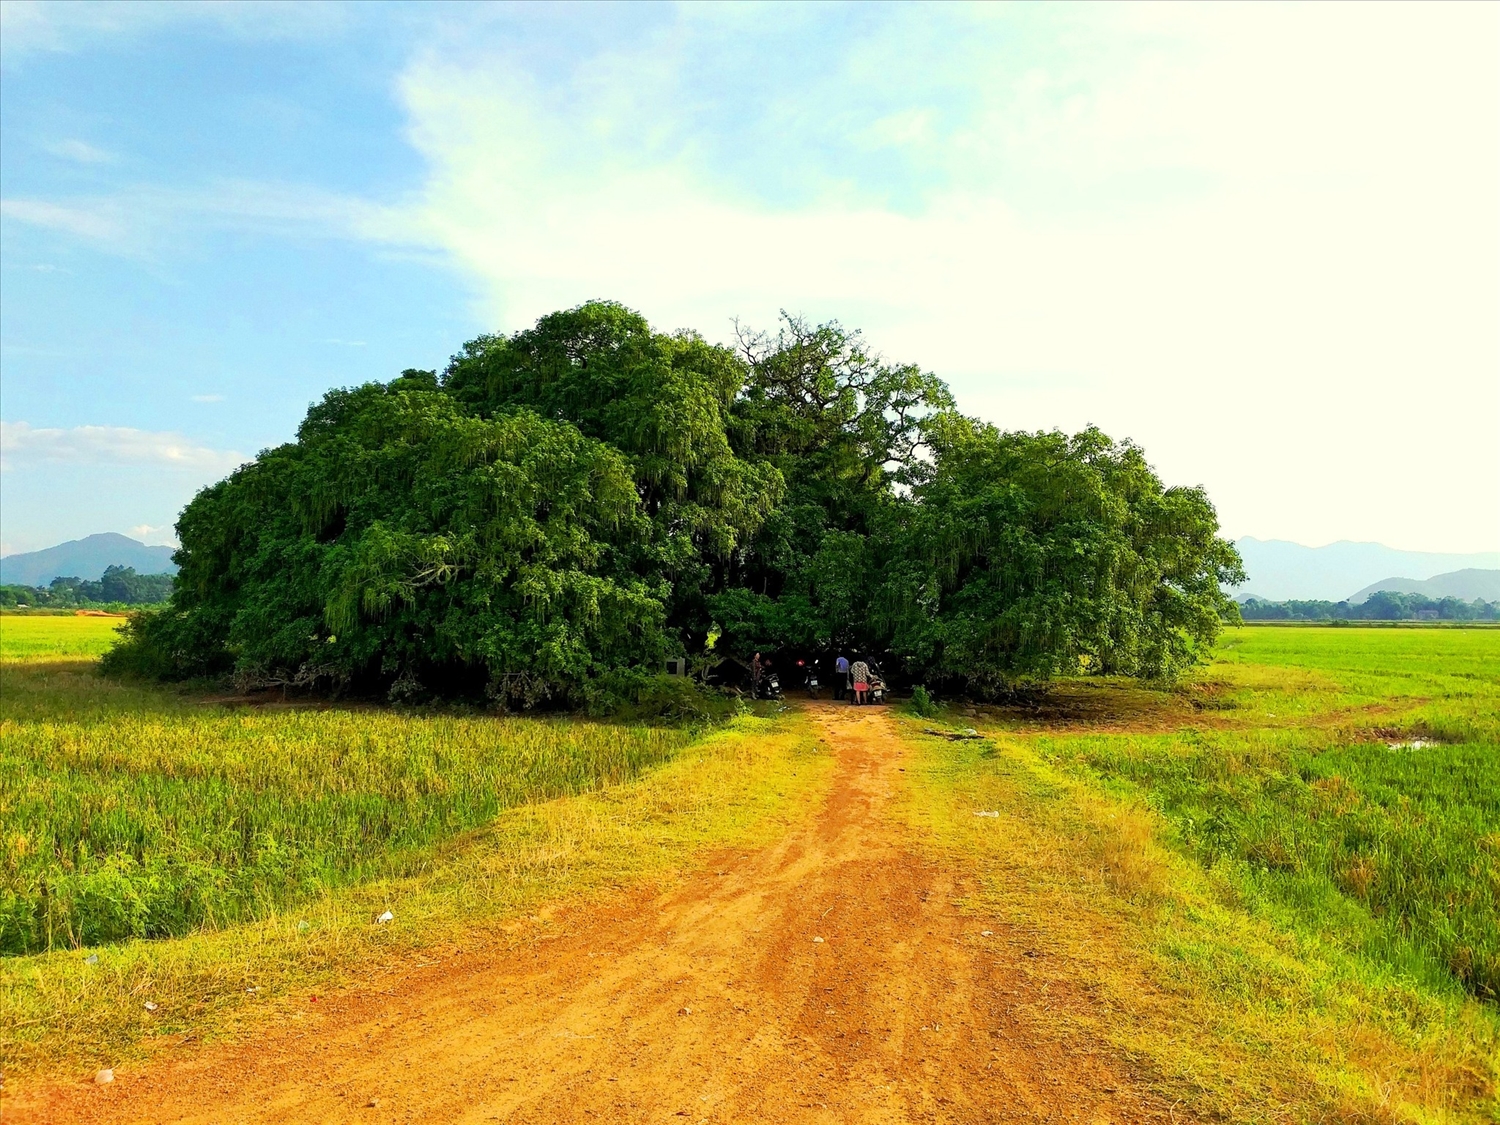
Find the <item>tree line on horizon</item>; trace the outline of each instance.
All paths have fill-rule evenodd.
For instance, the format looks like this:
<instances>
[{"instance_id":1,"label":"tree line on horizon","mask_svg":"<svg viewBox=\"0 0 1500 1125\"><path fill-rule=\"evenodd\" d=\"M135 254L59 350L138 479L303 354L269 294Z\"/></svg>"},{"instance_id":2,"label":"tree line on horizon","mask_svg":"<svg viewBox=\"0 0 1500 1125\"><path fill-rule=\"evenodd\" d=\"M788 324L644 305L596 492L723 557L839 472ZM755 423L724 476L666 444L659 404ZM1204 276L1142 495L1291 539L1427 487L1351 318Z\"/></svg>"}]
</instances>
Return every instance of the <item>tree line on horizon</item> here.
<instances>
[{"instance_id":1,"label":"tree line on horizon","mask_svg":"<svg viewBox=\"0 0 1500 1125\"><path fill-rule=\"evenodd\" d=\"M12 584L0 585L0 607L71 608L159 605L167 602L171 594L174 580L171 574L138 574L132 567L113 565L106 568L98 580L85 580L75 576L57 576L45 587Z\"/></svg>"},{"instance_id":2,"label":"tree line on horizon","mask_svg":"<svg viewBox=\"0 0 1500 1125\"><path fill-rule=\"evenodd\" d=\"M733 346L713 345L691 331L662 334L622 304L598 301L542 317L532 329L470 340L441 373L414 369L389 382L333 390L311 408L292 442L270 450L195 496L178 520L177 584L167 609L135 616L106 667L164 678L236 675L243 682L405 698L487 697L499 706L608 706L637 696L669 657L692 656L699 667L761 653L868 652L900 664L910 678L942 690L990 696L1018 682L1082 670L1166 678L1195 661L1237 611L1220 587L1245 577L1202 489L1163 486L1138 446L1100 433L1006 432L960 413L946 384L917 365L888 363L867 349L858 333L785 315L775 334L738 330Z\"/></svg>"},{"instance_id":3,"label":"tree line on horizon","mask_svg":"<svg viewBox=\"0 0 1500 1125\"><path fill-rule=\"evenodd\" d=\"M1419 593L1380 590L1371 594L1362 602L1314 600L1287 600L1279 602L1253 597L1240 604L1240 614L1248 621L1299 620L1416 620L1426 618L1449 621L1500 621L1500 602L1488 602L1481 599L1466 601L1452 596L1435 599Z\"/></svg>"}]
</instances>

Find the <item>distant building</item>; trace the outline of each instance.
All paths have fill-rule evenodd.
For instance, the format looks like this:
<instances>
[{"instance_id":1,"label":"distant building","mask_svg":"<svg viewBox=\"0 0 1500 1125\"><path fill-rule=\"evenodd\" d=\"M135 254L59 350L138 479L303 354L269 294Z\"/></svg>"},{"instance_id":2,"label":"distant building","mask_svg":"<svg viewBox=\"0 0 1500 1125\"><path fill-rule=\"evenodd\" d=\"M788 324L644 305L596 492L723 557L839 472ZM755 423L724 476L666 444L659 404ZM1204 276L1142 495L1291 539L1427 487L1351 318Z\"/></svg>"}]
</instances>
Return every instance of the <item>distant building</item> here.
<instances>
[{"instance_id":1,"label":"distant building","mask_svg":"<svg viewBox=\"0 0 1500 1125\"><path fill-rule=\"evenodd\" d=\"M1421 620L1436 620L1439 616L1439 612L1437 609L1427 608L1416 610L1416 619Z\"/></svg>"}]
</instances>

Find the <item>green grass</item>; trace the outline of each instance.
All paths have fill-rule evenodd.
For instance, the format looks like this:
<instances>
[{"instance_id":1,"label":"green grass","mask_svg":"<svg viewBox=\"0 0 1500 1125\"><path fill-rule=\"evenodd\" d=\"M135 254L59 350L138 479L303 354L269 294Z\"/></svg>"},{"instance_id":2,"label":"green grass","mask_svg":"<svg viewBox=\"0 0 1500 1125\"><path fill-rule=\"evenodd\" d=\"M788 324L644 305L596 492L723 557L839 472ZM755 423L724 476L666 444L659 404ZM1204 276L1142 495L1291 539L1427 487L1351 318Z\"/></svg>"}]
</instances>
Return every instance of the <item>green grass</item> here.
<instances>
[{"instance_id":1,"label":"green grass","mask_svg":"<svg viewBox=\"0 0 1500 1125\"><path fill-rule=\"evenodd\" d=\"M43 615L0 614L0 662L8 663L65 660L100 656L115 643L118 628L125 623L123 618Z\"/></svg>"},{"instance_id":2,"label":"green grass","mask_svg":"<svg viewBox=\"0 0 1500 1125\"><path fill-rule=\"evenodd\" d=\"M688 730L589 722L408 715L386 710L230 707L199 703L181 695L101 681L88 665L39 659L48 650L93 655L112 636L92 618L38 618L6 623L0 696L0 953L12 954L145 937L165 937L257 919L347 884L417 873L439 842L491 820L506 807L620 783L666 761L693 737Z\"/></svg>"},{"instance_id":3,"label":"green grass","mask_svg":"<svg viewBox=\"0 0 1500 1125\"><path fill-rule=\"evenodd\" d=\"M196 705L93 684L58 691L60 672L36 665L0 670L0 804L6 825L0 879L0 953L19 953L144 937L179 936L197 929L239 924L352 883L414 873L427 861L432 845L486 822L511 805L617 784L667 760L691 738L689 731L597 723L401 715L387 711L236 709Z\"/></svg>"},{"instance_id":4,"label":"green grass","mask_svg":"<svg viewBox=\"0 0 1500 1125\"><path fill-rule=\"evenodd\" d=\"M1500 634L1485 630L1364 630L1260 626L1228 634L1210 666L1177 690L1155 690L1124 682L1078 681L1059 684L1042 709L949 718L982 729L988 743L925 743L925 790L938 798L910 810L941 843L978 859L980 902L1059 955L1036 970L1074 988L1083 966L1091 994L1115 1017L1090 1030L1114 1041L1172 1096L1204 1113L1236 1120L1483 1121L1500 1112L1500 676ZM1000 809L998 822L961 815L970 807ZM1392 748L1418 737L1435 745Z\"/></svg>"},{"instance_id":5,"label":"green grass","mask_svg":"<svg viewBox=\"0 0 1500 1125\"><path fill-rule=\"evenodd\" d=\"M1366 954L1437 989L1457 985L1486 1000L1500 999L1500 634L1487 631L1415 630L1353 633L1330 630L1249 630L1226 641L1208 683L1224 691L1235 710L1214 712L1222 722L1162 735L1042 741L1041 753L1078 762L1103 779L1130 781L1171 822L1181 843L1207 867L1223 867L1249 901L1297 928ZM1415 749L1401 745L1416 739L1433 743Z\"/></svg>"}]
</instances>

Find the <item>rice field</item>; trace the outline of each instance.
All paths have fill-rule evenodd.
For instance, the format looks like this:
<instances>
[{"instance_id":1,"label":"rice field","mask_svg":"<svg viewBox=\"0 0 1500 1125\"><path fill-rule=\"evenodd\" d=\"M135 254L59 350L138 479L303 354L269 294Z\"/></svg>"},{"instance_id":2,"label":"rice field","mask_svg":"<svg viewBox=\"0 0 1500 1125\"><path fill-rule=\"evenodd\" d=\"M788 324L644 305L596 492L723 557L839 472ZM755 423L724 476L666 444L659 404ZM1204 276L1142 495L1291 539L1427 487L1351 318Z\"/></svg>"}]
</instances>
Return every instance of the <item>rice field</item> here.
<instances>
[{"instance_id":1,"label":"rice field","mask_svg":"<svg viewBox=\"0 0 1500 1125\"><path fill-rule=\"evenodd\" d=\"M80 658L96 655L112 641L115 619L5 617L0 632L0 953L16 954L221 928L260 918L350 883L418 874L441 842L486 822L511 806L618 784L670 759L694 736L687 730L593 722L402 714L383 709L220 706L168 692L102 682Z\"/></svg>"},{"instance_id":2,"label":"rice field","mask_svg":"<svg viewBox=\"0 0 1500 1125\"><path fill-rule=\"evenodd\" d=\"M1209 683L1216 689L1214 719L1173 734L1047 742L1040 749L1050 757L1068 757L1103 779L1129 781L1168 819L1184 849L1240 886L1248 901L1299 929L1359 953L1438 990L1457 986L1484 1000L1500 1001L1500 634L1487 630L1255 629L1245 629L1225 643Z\"/></svg>"},{"instance_id":3,"label":"rice field","mask_svg":"<svg viewBox=\"0 0 1500 1125\"><path fill-rule=\"evenodd\" d=\"M8 664L66 660L101 656L112 645L125 618L98 616L0 614L0 661Z\"/></svg>"}]
</instances>

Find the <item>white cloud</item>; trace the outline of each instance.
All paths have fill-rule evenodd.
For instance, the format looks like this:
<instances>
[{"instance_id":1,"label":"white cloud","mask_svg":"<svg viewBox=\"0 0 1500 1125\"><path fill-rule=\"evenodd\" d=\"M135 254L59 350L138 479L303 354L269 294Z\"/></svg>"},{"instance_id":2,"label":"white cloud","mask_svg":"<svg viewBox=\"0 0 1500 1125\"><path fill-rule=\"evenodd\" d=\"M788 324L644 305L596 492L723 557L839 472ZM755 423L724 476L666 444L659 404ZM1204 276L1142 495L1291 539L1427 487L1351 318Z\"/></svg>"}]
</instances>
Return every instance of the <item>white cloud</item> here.
<instances>
[{"instance_id":1,"label":"white cloud","mask_svg":"<svg viewBox=\"0 0 1500 1125\"><path fill-rule=\"evenodd\" d=\"M25 422L0 422L0 459L7 470L49 463L116 465L134 465L184 470L200 474L222 475L244 463L248 459L237 452L217 450L197 444L178 433L146 431L132 428L88 425L69 428L35 428Z\"/></svg>"},{"instance_id":2,"label":"white cloud","mask_svg":"<svg viewBox=\"0 0 1500 1125\"><path fill-rule=\"evenodd\" d=\"M140 524L129 529L127 535L147 545L154 546L160 545L164 546L179 547L181 542L176 538L174 528L170 526L158 526L147 524Z\"/></svg>"},{"instance_id":3,"label":"white cloud","mask_svg":"<svg viewBox=\"0 0 1500 1125\"><path fill-rule=\"evenodd\" d=\"M1500 8L1434 5L877 8L696 7L651 10L648 32L634 37L558 15L555 44L518 40L509 8L453 9L473 22L437 30L400 79L411 140L429 165L419 196L391 206L301 186L225 181L194 188L140 188L102 199L4 200L5 217L148 258L196 230L231 228L438 251L479 282L484 320L505 330L591 297L621 298L667 329L689 325L723 338L733 316L768 325L781 307L858 326L893 358L917 360L952 381L964 407L1008 427L1078 427L1090 421L1141 441L1168 480L1207 484L1231 533L1322 542L1343 537L1448 552L1500 548L1500 444L1488 431L1466 440L1424 440L1412 420L1500 417L1496 312L1500 304L1500 97L1494 51ZM5 49L68 49L88 36L136 34L153 21L222 17L229 34L314 34L302 7L7 5Z\"/></svg>"},{"instance_id":4,"label":"white cloud","mask_svg":"<svg viewBox=\"0 0 1500 1125\"><path fill-rule=\"evenodd\" d=\"M31 225L38 226L73 235L90 241L109 244L119 243L126 231L116 208L105 206L73 206L38 200L7 199L0 202L0 215Z\"/></svg>"},{"instance_id":5,"label":"white cloud","mask_svg":"<svg viewBox=\"0 0 1500 1125\"><path fill-rule=\"evenodd\" d=\"M89 164L112 163L116 158L114 154L77 139L67 139L45 145L45 150L53 155L80 163Z\"/></svg>"},{"instance_id":6,"label":"white cloud","mask_svg":"<svg viewBox=\"0 0 1500 1125\"><path fill-rule=\"evenodd\" d=\"M367 235L438 244L486 287L485 318L510 330L549 310L601 295L627 301L667 329L688 324L722 337L735 314L766 324L782 306L864 327L875 344L951 378L965 406L1009 427L1080 426L1090 420L1141 440L1169 480L1208 484L1230 531L1321 542L1346 536L1439 551L1500 546L1500 447L1492 436L1429 443L1413 436L1412 417L1500 417L1496 315L1500 300L1500 119L1494 48L1498 11L1490 6L1167 7L1068 10L1076 50L1019 69L985 68L980 47L961 45L974 73L957 75L898 24L882 41L860 43L840 81L882 83L882 58L972 84L974 111L946 128L923 106L873 108L849 127L859 145L918 150L940 176L898 207L854 181L790 202L731 176L705 150L674 68L709 49L692 25L591 61L552 90L507 48L419 56L402 80L412 139L431 165L423 198L412 207L364 214ZM808 153L770 141L761 157L798 169Z\"/></svg>"},{"instance_id":7,"label":"white cloud","mask_svg":"<svg viewBox=\"0 0 1500 1125\"><path fill-rule=\"evenodd\" d=\"M198 403L216 403L225 401L225 396L221 394L201 394L191 396L192 401Z\"/></svg>"},{"instance_id":8,"label":"white cloud","mask_svg":"<svg viewBox=\"0 0 1500 1125\"><path fill-rule=\"evenodd\" d=\"M110 252L146 258L181 246L184 238L196 231L232 230L303 238L320 237L401 242L404 236L391 220L389 209L362 199L300 185L224 179L195 189L138 186L107 196L50 200L9 198L0 202L0 211L6 218L80 238Z\"/></svg>"},{"instance_id":9,"label":"white cloud","mask_svg":"<svg viewBox=\"0 0 1500 1125\"><path fill-rule=\"evenodd\" d=\"M231 37L243 39L305 39L326 36L346 28L350 13L348 6L335 3L309 4L266 0L217 0L213 3L198 3L185 0L143 0L133 3L120 3L115 0L75 0L64 4L39 0L6 0L0 7L0 48L9 60L37 51L73 51L102 39L132 39L175 24L196 24L210 26Z\"/></svg>"}]
</instances>

